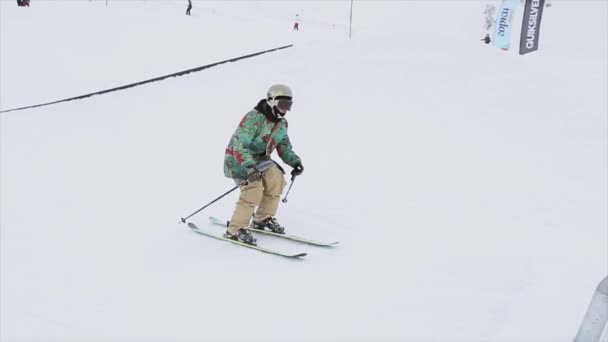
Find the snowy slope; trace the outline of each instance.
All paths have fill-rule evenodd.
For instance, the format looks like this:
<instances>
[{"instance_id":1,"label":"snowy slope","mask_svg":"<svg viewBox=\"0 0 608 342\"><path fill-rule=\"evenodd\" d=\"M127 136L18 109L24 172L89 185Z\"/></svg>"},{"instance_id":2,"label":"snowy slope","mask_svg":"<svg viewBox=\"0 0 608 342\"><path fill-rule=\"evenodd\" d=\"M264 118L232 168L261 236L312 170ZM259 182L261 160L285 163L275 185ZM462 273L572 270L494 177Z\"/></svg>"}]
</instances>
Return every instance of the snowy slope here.
<instances>
[{"instance_id":1,"label":"snowy slope","mask_svg":"<svg viewBox=\"0 0 608 342\"><path fill-rule=\"evenodd\" d=\"M556 1L544 13L539 52L521 57L514 51L506 53L480 43L483 1L401 1L355 2L353 38L348 40L349 1L195 1L191 17L184 16L186 1L111 1L107 8L104 1L33 1L31 8L16 8L14 1L0 2L0 106L2 110L88 93L292 43L292 48L129 90L41 108L0 114L0 339L62 341L123 340L421 341L570 341L574 336L596 284L607 273L608 5L606 1ZM223 150L238 122L274 82L290 84L295 93L295 106L288 116L291 139L306 168L279 211L279 219L292 233L322 240L341 240L339 248L323 249L261 237L260 245L309 253L305 260L295 263L195 235L177 221L229 189L233 183L222 175ZM191 219L202 227L222 230L205 224L207 214L229 217L238 194L232 194ZM296 12L303 18L300 32L290 31Z\"/></svg>"}]
</instances>

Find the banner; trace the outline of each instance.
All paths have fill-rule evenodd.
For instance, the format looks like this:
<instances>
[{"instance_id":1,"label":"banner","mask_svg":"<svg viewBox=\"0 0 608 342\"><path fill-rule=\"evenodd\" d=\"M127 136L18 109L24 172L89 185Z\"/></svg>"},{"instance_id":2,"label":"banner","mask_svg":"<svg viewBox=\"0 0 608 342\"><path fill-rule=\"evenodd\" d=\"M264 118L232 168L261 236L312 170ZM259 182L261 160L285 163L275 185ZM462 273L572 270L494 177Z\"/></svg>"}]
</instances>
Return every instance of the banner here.
<instances>
[{"instance_id":1,"label":"banner","mask_svg":"<svg viewBox=\"0 0 608 342\"><path fill-rule=\"evenodd\" d=\"M497 13L494 26L494 30L493 45L501 49L505 50L509 50L510 46L512 26L512 22L514 15L515 10L518 5L520 1L518 0L503 0L501 5Z\"/></svg>"},{"instance_id":2,"label":"banner","mask_svg":"<svg viewBox=\"0 0 608 342\"><path fill-rule=\"evenodd\" d=\"M523 55L530 52L536 51L538 48L540 29L541 20L544 6L544 0L526 0L524 11L521 33L519 54Z\"/></svg>"}]
</instances>

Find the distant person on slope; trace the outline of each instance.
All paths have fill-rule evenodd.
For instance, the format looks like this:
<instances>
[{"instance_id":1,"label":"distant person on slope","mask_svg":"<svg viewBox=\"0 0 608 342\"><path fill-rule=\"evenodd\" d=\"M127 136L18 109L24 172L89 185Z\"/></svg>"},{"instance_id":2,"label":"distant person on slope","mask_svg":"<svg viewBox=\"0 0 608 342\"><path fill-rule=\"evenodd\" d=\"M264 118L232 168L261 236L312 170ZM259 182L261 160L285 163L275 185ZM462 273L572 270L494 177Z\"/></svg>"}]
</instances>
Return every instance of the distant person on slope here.
<instances>
[{"instance_id":1,"label":"distant person on slope","mask_svg":"<svg viewBox=\"0 0 608 342\"><path fill-rule=\"evenodd\" d=\"M270 157L275 148L283 162L293 167L292 176L301 175L304 169L301 160L293 150L287 131L288 124L284 117L291 109L293 96L290 88L284 85L273 85L268 89L266 98L259 101L254 109L250 110L241 120L226 149L224 163L224 170L225 176L233 179L239 186L241 192L227 230L224 237L250 244L255 245L257 240L251 235L249 228L260 229L266 229L279 234L284 234L284 227L279 224L275 217L278 207L280 196L286 184L283 174L284 170Z\"/></svg>"},{"instance_id":2,"label":"distant person on slope","mask_svg":"<svg viewBox=\"0 0 608 342\"><path fill-rule=\"evenodd\" d=\"M487 33L485 37L480 40L482 41L486 44L488 44L492 41L491 40L489 33Z\"/></svg>"},{"instance_id":3,"label":"distant person on slope","mask_svg":"<svg viewBox=\"0 0 608 342\"><path fill-rule=\"evenodd\" d=\"M300 16L299 18L299 14L296 14L295 20L293 28L294 31L299 31L299 24L301 21Z\"/></svg>"},{"instance_id":4,"label":"distant person on slope","mask_svg":"<svg viewBox=\"0 0 608 342\"><path fill-rule=\"evenodd\" d=\"M188 5L186 13L186 15L191 15L192 4L191 0L188 0Z\"/></svg>"}]
</instances>

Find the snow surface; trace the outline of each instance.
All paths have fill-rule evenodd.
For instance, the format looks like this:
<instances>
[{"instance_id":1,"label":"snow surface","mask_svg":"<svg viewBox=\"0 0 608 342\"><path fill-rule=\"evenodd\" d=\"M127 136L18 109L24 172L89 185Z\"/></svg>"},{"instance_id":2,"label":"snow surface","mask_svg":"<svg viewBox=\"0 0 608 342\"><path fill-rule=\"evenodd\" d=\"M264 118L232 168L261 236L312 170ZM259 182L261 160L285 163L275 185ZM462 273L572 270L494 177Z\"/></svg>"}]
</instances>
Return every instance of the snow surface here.
<instances>
[{"instance_id":1,"label":"snow surface","mask_svg":"<svg viewBox=\"0 0 608 342\"><path fill-rule=\"evenodd\" d=\"M292 48L128 90L40 108L0 114L0 226L0 340L9 341L572 341L596 286L607 273L608 214L608 1L554 1L543 16L539 51L522 57L517 54L519 28L514 29L513 51L504 52L482 43L484 1L354 1L352 39L348 40L349 1L193 1L192 17L185 16L187 1L77 1L34 1L29 8L18 8L13 0L0 2L0 106L2 110L70 97L126 84L292 43ZM309 252L304 261L290 261L196 235L178 221L232 187L222 170L224 148L240 119L274 83L287 83L295 92L295 104L289 118L291 139L307 170L294 184L287 204L282 204L278 217L291 233L321 240L340 240L340 247L328 250L261 236L258 244L287 251ZM206 225L207 215L229 217L238 194L232 193L190 220L221 235L221 228ZM299 32L291 31L295 14L302 18Z\"/></svg>"}]
</instances>

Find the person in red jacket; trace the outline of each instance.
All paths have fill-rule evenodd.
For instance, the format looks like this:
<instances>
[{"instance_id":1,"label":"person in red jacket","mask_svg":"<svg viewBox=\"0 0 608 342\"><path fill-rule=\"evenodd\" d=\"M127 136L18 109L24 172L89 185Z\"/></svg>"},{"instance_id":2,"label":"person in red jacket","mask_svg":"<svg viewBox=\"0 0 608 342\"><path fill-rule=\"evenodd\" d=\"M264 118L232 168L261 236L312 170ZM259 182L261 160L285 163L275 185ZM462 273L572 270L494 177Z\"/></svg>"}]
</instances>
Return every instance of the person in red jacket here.
<instances>
[{"instance_id":1,"label":"person in red jacket","mask_svg":"<svg viewBox=\"0 0 608 342\"><path fill-rule=\"evenodd\" d=\"M299 16L300 15L296 14L295 22L293 28L294 31L299 31L299 22L301 21Z\"/></svg>"}]
</instances>

